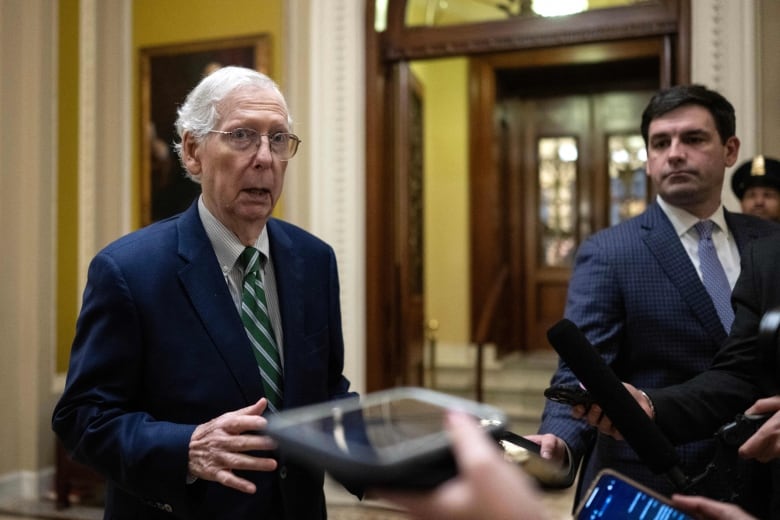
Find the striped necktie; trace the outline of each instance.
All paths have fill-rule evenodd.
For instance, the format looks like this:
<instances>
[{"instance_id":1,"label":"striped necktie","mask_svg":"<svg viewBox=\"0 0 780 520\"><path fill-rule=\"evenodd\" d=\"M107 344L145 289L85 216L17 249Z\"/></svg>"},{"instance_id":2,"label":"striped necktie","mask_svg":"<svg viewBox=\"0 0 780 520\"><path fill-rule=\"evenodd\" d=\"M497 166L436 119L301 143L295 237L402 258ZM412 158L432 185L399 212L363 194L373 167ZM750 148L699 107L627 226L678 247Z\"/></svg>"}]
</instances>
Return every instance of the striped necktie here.
<instances>
[{"instance_id":1,"label":"striped necktie","mask_svg":"<svg viewBox=\"0 0 780 520\"><path fill-rule=\"evenodd\" d=\"M261 261L265 263L265 256L253 247L247 247L239 258L240 265L244 268L244 276L241 307L241 317L253 348L252 349L258 365L263 382L266 396L269 402L269 410L274 413L281 409L282 401L282 369L279 353L274 334L269 318L263 282L260 273Z\"/></svg>"},{"instance_id":2,"label":"striped necktie","mask_svg":"<svg viewBox=\"0 0 780 520\"><path fill-rule=\"evenodd\" d=\"M719 317L728 334L735 316L731 304L731 288L723 267L717 255L717 251L712 239L713 224L711 220L697 222L694 226L700 236L698 250L702 276L702 281L714 304Z\"/></svg>"}]
</instances>

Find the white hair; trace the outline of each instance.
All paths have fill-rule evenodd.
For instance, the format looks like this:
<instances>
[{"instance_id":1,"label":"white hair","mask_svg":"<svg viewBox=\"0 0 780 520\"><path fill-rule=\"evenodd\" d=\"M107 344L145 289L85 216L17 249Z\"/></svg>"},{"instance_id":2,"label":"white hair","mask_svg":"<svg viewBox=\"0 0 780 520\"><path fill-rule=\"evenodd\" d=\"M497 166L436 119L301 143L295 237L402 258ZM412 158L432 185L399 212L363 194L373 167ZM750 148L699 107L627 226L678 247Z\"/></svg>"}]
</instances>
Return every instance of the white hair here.
<instances>
[{"instance_id":1,"label":"white hair","mask_svg":"<svg viewBox=\"0 0 780 520\"><path fill-rule=\"evenodd\" d=\"M289 114L283 94L276 83L267 75L248 68L235 66L227 66L218 69L202 79L199 83L187 96L184 103L177 111L178 115L175 126L179 141L173 144L181 162L182 158L182 143L185 133L190 133L197 142L201 142L219 123L220 115L218 108L219 103L229 95L238 89L249 86L264 89L270 89L278 93L282 101L284 108L288 115L288 125L292 128L292 119ZM187 176L195 180L187 171Z\"/></svg>"}]
</instances>

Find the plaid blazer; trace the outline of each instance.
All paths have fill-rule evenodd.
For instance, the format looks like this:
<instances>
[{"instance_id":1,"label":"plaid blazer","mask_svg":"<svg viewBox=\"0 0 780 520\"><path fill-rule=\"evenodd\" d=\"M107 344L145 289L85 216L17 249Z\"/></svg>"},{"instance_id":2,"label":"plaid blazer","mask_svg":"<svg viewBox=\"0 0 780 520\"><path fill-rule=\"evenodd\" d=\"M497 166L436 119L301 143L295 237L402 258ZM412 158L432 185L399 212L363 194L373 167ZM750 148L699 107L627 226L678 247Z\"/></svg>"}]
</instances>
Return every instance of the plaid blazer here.
<instances>
[{"instance_id":1,"label":"plaid blazer","mask_svg":"<svg viewBox=\"0 0 780 520\"><path fill-rule=\"evenodd\" d=\"M654 203L641 215L595 234L582 243L578 251L569 288L565 316L579 327L621 379L643 389L664 387L687 380L706 369L727 336L710 298L671 223L658 204ZM584 458L580 482L586 486L601 468L611 467L663 493L672 492L671 484L662 476L655 475L641 463L628 444L596 433L585 422L572 418L569 406L547 402L539 432L555 434L567 443L576 464ZM780 227L768 221L726 211L726 221L741 253L751 240L777 231ZM713 441L701 441L678 447L683 469L689 476L700 473L713 456ZM562 361L552 379L552 384L577 385L579 381Z\"/></svg>"}]
</instances>

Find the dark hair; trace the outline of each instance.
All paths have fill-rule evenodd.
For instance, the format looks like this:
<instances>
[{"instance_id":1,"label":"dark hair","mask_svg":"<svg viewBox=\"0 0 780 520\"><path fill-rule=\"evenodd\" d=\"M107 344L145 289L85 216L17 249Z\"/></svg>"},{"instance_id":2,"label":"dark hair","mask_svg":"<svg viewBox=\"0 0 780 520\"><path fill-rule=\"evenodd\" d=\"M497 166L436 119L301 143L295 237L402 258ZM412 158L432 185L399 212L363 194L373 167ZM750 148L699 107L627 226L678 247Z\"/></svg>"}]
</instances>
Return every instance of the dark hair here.
<instances>
[{"instance_id":1,"label":"dark hair","mask_svg":"<svg viewBox=\"0 0 780 520\"><path fill-rule=\"evenodd\" d=\"M720 94L701 85L678 85L660 91L654 95L642 114L641 131L646 144L648 144L648 131L651 121L677 108L688 105L700 105L709 111L713 118L722 143L734 135L736 131L736 120L734 108L730 102Z\"/></svg>"}]
</instances>

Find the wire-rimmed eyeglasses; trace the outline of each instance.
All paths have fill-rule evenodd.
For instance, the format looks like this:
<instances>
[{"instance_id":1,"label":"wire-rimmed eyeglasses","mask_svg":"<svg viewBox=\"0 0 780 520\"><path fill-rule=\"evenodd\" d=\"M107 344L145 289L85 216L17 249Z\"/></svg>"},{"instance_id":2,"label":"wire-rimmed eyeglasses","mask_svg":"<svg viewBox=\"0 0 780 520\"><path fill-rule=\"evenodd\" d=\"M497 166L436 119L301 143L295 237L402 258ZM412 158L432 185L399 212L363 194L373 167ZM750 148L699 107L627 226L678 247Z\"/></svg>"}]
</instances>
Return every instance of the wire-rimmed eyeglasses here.
<instances>
[{"instance_id":1,"label":"wire-rimmed eyeglasses","mask_svg":"<svg viewBox=\"0 0 780 520\"><path fill-rule=\"evenodd\" d=\"M239 128L229 131L210 130L209 133L213 133L222 134L232 148L238 151L243 151L252 150L256 152L262 144L262 137L267 137L268 139L271 152L280 160L287 161L295 155L301 141L295 134L282 132L267 134L262 134L253 129L245 128Z\"/></svg>"}]
</instances>

